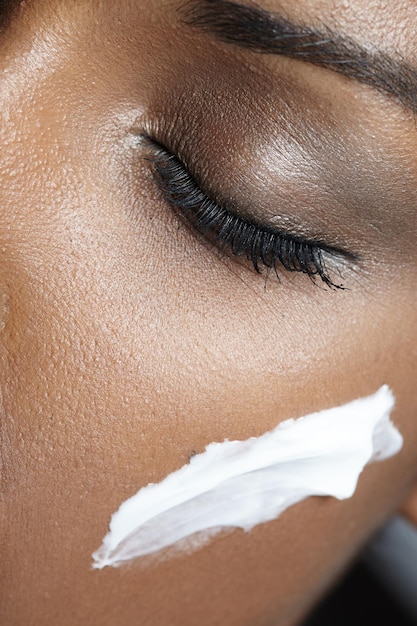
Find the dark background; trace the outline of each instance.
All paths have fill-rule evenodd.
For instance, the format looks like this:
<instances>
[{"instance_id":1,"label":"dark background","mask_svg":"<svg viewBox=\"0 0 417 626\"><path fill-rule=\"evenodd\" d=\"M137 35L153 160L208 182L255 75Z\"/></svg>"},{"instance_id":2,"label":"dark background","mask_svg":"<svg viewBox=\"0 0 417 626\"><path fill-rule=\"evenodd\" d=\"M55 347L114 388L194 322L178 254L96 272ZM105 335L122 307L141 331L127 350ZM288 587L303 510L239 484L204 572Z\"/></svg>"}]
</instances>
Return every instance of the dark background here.
<instances>
[{"instance_id":1,"label":"dark background","mask_svg":"<svg viewBox=\"0 0 417 626\"><path fill-rule=\"evenodd\" d=\"M398 604L386 588L377 581L366 565L360 562L355 565L341 582L326 599L322 602L303 626L416 626L417 622L412 619Z\"/></svg>"}]
</instances>

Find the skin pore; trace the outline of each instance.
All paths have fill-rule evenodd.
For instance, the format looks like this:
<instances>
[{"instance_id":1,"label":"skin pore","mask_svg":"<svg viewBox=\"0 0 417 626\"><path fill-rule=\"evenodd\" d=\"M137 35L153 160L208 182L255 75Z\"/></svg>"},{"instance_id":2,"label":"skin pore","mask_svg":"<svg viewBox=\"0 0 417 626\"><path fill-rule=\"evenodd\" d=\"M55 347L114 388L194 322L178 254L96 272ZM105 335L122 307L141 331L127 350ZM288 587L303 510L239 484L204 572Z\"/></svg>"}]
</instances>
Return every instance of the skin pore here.
<instances>
[{"instance_id":1,"label":"skin pore","mask_svg":"<svg viewBox=\"0 0 417 626\"><path fill-rule=\"evenodd\" d=\"M2 149L0 176L0 428L1 442L0 539L2 556L0 622L11 625L169 625L288 626L302 617L342 572L374 530L405 502L417 480L416 308L416 253L417 137L413 111L392 95L336 71L297 59L245 49L187 22L181 0L110 0L94 1L34 0L22 3L0 35L0 137ZM405 440L400 455L365 469L353 499L311 498L247 534L238 530L196 552L143 569L138 562L119 569L91 570L91 555L107 532L108 519L122 502L150 482L159 482L211 442L259 436L286 419L339 405L374 392L386 382L398 400L392 418ZM236 259L226 247L222 252L164 199L154 173L155 146L144 140L145 135L176 157L209 197L235 213L304 240L323 243L347 254L325 257L334 288L301 272L255 270L244 254ZM416 9L414 1L259 0L258 5L293 22L356 40L359 46L395 56L411 66L416 56Z\"/></svg>"}]
</instances>

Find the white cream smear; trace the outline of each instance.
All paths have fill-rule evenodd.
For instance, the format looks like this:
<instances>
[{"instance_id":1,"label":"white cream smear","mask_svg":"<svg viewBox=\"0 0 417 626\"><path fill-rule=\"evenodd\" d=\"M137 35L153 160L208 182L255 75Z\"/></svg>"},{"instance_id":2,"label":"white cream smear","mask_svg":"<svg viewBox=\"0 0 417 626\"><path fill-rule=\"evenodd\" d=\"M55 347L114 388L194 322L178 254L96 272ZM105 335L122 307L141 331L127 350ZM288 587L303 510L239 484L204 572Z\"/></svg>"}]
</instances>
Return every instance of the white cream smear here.
<instances>
[{"instance_id":1,"label":"white cream smear","mask_svg":"<svg viewBox=\"0 0 417 626\"><path fill-rule=\"evenodd\" d=\"M192 551L207 542L215 534L228 528L240 528L248 532L257 525L275 519L286 509L310 496L332 496L341 500L351 497L355 491L359 475L367 463L385 459L396 454L402 448L402 437L390 420L390 413L394 405L394 396L385 384L375 394L344 405L282 422L273 430L259 437L252 437L244 441L227 441L209 444L203 453L195 455L189 463L156 484L149 484L123 503L111 519L109 532L105 537L102 545L93 555L93 568L114 567L132 559L157 552L175 545L184 551Z\"/></svg>"}]
</instances>

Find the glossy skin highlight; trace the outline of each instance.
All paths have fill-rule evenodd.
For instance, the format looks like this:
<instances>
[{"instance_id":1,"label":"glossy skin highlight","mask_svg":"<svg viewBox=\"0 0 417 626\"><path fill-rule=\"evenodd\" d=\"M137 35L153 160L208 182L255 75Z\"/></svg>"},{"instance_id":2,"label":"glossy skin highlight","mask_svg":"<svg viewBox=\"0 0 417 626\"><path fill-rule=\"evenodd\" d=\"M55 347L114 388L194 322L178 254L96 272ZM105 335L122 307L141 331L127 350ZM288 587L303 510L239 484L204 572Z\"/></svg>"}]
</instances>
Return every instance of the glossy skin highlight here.
<instances>
[{"instance_id":1,"label":"glossy skin highlight","mask_svg":"<svg viewBox=\"0 0 417 626\"><path fill-rule=\"evenodd\" d=\"M58 0L40 0L25 4L1 36L0 139L2 150L0 177L0 279L1 577L0 622L10 624L126 626L136 620L145 625L287 625L306 612L383 521L401 506L416 482L417 442L415 373L417 362L416 252L417 138L413 116L400 105L365 86L304 63L249 54L190 31L178 22L175 0L65 3ZM237 531L194 553L144 571L136 567L98 572L91 570L91 555L102 539L111 513L142 486L163 479L211 442L259 436L287 418L335 406L371 393L385 382L393 389L398 403L392 417L404 437L404 449L396 458L367 468L351 501L310 499L248 534ZM280 281L256 274L248 264L220 254L193 234L162 199L137 136L151 132L178 144L213 186L263 216L327 235L360 253L361 265L341 268L346 289L335 291L314 286L305 275L280 273ZM308 22L324 21L375 45L391 46L411 62L415 57L415 4L407 0L388 7L378 2L301 1L296 3L259 0L262 6Z\"/></svg>"}]
</instances>

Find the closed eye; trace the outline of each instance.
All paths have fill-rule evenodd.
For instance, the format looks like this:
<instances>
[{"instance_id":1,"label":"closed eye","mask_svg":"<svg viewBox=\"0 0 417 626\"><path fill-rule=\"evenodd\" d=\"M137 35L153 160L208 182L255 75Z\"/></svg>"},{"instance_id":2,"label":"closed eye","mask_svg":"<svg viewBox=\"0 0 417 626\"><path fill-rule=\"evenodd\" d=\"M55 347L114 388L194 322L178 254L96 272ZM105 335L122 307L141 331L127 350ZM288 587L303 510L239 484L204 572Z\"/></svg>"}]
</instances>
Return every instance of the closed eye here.
<instances>
[{"instance_id":1,"label":"closed eye","mask_svg":"<svg viewBox=\"0 0 417 626\"><path fill-rule=\"evenodd\" d=\"M236 213L221 205L208 196L180 160L160 143L149 137L144 137L153 154L149 159L153 165L154 178L166 202L183 216L203 238L233 256L246 258L258 274L272 269L279 280L280 271L304 273L315 282L317 278L333 289L343 289L343 285L335 283L332 279L326 266L326 258L333 257L336 261L342 257L356 259L351 253L332 247L321 241L308 240L285 231L267 226L250 219L244 219Z\"/></svg>"}]
</instances>

